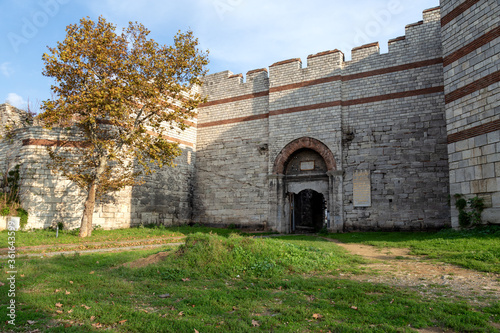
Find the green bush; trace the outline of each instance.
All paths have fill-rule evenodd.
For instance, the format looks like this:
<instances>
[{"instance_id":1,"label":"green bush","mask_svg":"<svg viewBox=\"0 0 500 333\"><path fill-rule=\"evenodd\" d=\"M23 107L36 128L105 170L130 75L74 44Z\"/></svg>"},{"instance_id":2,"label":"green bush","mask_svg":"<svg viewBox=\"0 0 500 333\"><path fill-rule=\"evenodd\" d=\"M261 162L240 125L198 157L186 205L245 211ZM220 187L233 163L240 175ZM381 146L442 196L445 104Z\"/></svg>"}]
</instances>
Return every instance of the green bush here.
<instances>
[{"instance_id":1,"label":"green bush","mask_svg":"<svg viewBox=\"0 0 500 333\"><path fill-rule=\"evenodd\" d=\"M468 200L464 199L462 194L455 194L454 196L456 200L455 205L459 212L458 219L459 217L459 225L463 228L474 226L481 224L481 215L484 208L484 200L476 196ZM469 206L469 208L466 207Z\"/></svg>"},{"instance_id":2,"label":"green bush","mask_svg":"<svg viewBox=\"0 0 500 333\"><path fill-rule=\"evenodd\" d=\"M2 216L6 216L10 215L10 207L6 206L4 206L4 207L0 209L0 215Z\"/></svg>"},{"instance_id":3,"label":"green bush","mask_svg":"<svg viewBox=\"0 0 500 333\"><path fill-rule=\"evenodd\" d=\"M21 217L20 218L20 229L23 230L27 224L28 220L28 212L22 208L18 208L17 211L17 216Z\"/></svg>"}]
</instances>

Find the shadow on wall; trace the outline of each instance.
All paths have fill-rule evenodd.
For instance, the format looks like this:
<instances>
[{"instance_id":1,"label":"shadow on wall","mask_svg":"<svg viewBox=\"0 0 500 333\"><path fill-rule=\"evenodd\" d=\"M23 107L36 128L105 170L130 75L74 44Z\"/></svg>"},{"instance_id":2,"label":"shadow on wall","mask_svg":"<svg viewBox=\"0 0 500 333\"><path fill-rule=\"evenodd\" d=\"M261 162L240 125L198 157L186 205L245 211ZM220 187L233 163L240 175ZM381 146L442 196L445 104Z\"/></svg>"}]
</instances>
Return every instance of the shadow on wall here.
<instances>
[{"instance_id":1,"label":"shadow on wall","mask_svg":"<svg viewBox=\"0 0 500 333\"><path fill-rule=\"evenodd\" d=\"M265 96L233 103L204 107L199 110L199 121L197 145L197 156L193 211L193 222L222 227L233 226L242 228L263 229L267 227L269 210L268 185L269 142L268 133L268 97ZM244 84L240 75L231 76L224 78L245 91L241 93L266 92L268 85L267 73L262 70L250 74ZM216 94L222 95L229 91L227 85L220 85L216 84L206 86ZM255 119L251 121L236 122L226 125L214 119L231 119L232 118Z\"/></svg>"},{"instance_id":2,"label":"shadow on wall","mask_svg":"<svg viewBox=\"0 0 500 333\"><path fill-rule=\"evenodd\" d=\"M227 72L214 74L212 85L208 86L212 100L200 112L200 125L198 131L198 154L194 211L194 221L215 224L255 224L258 218L269 219L272 206L276 204L270 196L269 179L276 156L289 142L302 137L310 137L325 143L334 155L339 168L344 174L343 187L344 231L383 230L422 230L440 228L449 225L447 144L444 111L443 77L438 19L407 26L407 36L390 41L389 54L378 54L378 44L357 49L355 60L336 67L331 63L310 65L332 56L332 52L321 53L307 68L302 68L299 60L285 61L278 65L283 69L271 69L271 91L266 96L261 89L249 89L257 82L248 79L244 84L240 76L232 76ZM368 207L355 207L353 203L353 175L356 170L370 170L372 189L372 205ZM268 144L269 150L264 156L259 153L258 146ZM224 94L221 89L233 92L235 97ZM235 98L252 93L251 98ZM225 103L213 103L219 99L226 99ZM309 83L307 77L321 82ZM399 67L394 64L414 64Z\"/></svg>"}]
</instances>

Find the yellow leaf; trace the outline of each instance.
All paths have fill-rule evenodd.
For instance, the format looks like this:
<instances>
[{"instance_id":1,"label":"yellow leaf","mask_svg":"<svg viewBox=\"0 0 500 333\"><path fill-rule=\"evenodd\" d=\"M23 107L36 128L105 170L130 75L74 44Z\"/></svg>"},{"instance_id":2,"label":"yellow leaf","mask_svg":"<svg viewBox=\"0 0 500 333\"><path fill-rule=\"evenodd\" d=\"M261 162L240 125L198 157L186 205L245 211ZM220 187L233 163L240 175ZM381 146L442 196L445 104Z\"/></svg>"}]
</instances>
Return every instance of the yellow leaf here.
<instances>
[{"instance_id":1,"label":"yellow leaf","mask_svg":"<svg viewBox=\"0 0 500 333\"><path fill-rule=\"evenodd\" d=\"M320 319L324 317L320 314L313 314L312 318L313 317L315 319Z\"/></svg>"},{"instance_id":2,"label":"yellow leaf","mask_svg":"<svg viewBox=\"0 0 500 333\"><path fill-rule=\"evenodd\" d=\"M56 303L55 306L57 307L61 307L64 306L60 303Z\"/></svg>"},{"instance_id":3,"label":"yellow leaf","mask_svg":"<svg viewBox=\"0 0 500 333\"><path fill-rule=\"evenodd\" d=\"M255 327L260 327L260 323L257 321L252 319L252 326Z\"/></svg>"}]
</instances>

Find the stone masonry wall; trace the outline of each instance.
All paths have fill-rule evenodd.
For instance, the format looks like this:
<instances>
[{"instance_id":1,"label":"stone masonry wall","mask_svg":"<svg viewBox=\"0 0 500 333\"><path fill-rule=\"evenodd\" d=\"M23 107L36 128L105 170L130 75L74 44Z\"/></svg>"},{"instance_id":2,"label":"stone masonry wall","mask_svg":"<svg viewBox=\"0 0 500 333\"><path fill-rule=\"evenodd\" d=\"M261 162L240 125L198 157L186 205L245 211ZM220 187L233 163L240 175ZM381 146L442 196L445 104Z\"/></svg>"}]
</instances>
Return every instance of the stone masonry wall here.
<instances>
[{"instance_id":1,"label":"stone masonry wall","mask_svg":"<svg viewBox=\"0 0 500 333\"><path fill-rule=\"evenodd\" d=\"M463 194L468 198L478 196L484 199L487 208L483 213L483 221L491 223L500 223L500 68L500 3L496 0L463 0L457 1L441 0L442 16L441 20L443 49L445 94L449 160L450 195ZM458 227L458 211L452 207L452 225Z\"/></svg>"},{"instance_id":2,"label":"stone masonry wall","mask_svg":"<svg viewBox=\"0 0 500 333\"><path fill-rule=\"evenodd\" d=\"M300 59L285 60L247 73L245 78L227 71L207 76L201 91L209 100L198 109L198 118L187 122L191 126L185 131L170 130L168 138L179 143L183 151L175 169L165 168L147 178L144 185L126 189L98 203L94 217L95 224L110 228L152 223L171 224L197 222L210 225L267 228L284 232L290 232L291 192L295 193L310 185L322 193L328 204L331 231L392 230L419 230L458 226L457 211L448 205L448 195L460 194L484 197L487 208L483 214L483 221L500 224L500 5L498 0L441 0L441 7L424 11L422 21L408 25L404 36L389 40L389 53L381 55L378 42L352 49L352 60L347 62L339 50L326 51L309 56L305 68ZM55 129L51 131L29 126L14 130L0 141L0 173L21 163L22 182L21 193L23 204L29 213L29 227L46 227L62 221L68 227L78 227L83 205L83 196L77 186L46 169L48 158L44 145L62 139L79 140L75 130ZM310 179L301 175L286 175L287 162L299 149L313 149L325 160L328 170ZM371 205L355 206L354 175L370 175ZM0 105L0 134L5 134L4 124L20 122L21 113L8 105Z\"/></svg>"},{"instance_id":3,"label":"stone masonry wall","mask_svg":"<svg viewBox=\"0 0 500 333\"><path fill-rule=\"evenodd\" d=\"M86 195L75 184L47 168L47 164L50 160L45 145L52 144L57 140L80 141L81 137L76 129L59 129L47 130L40 127L28 127L14 130L10 139L0 140L0 158L12 167L17 164L21 165L21 180L20 193L22 205L29 213L27 228L46 228L61 221L67 229L79 227ZM174 168L165 167L152 175L146 177L143 185L132 187L102 198L96 205L93 222L95 226L100 226L106 229L124 228L136 225L152 223L170 225L191 222L193 183L196 147L194 138L196 138L196 123L194 119L194 125L185 131L171 130L168 136L179 142L183 154L174 161L178 165Z\"/></svg>"},{"instance_id":4,"label":"stone masonry wall","mask_svg":"<svg viewBox=\"0 0 500 333\"><path fill-rule=\"evenodd\" d=\"M16 129L25 127L29 125L27 121L28 114L24 111L18 109L8 104L1 104L0 107L0 177L4 176L7 172L15 166L14 160L18 153L21 146L21 142L15 140L12 136L12 131Z\"/></svg>"},{"instance_id":5,"label":"stone masonry wall","mask_svg":"<svg viewBox=\"0 0 500 333\"><path fill-rule=\"evenodd\" d=\"M439 9L432 9L424 12L424 21L406 26L406 36L389 41L389 54L379 54L378 45L368 45L362 57L353 55L354 60L345 64L343 75L347 78L343 85L343 99L346 105L342 108L344 137L344 209L346 213L345 230L411 230L441 228L449 224L448 202L448 177L443 85L440 36ZM354 207L353 202L353 175L356 170L371 170L372 207ZM363 50L357 48L356 53Z\"/></svg>"},{"instance_id":6,"label":"stone masonry wall","mask_svg":"<svg viewBox=\"0 0 500 333\"><path fill-rule=\"evenodd\" d=\"M224 72L212 75L205 80L204 93L209 95L210 99L199 112L199 118L197 148L196 182L194 202L194 221L212 225L263 226L267 223L268 205L267 178L268 148L268 95L268 82L266 70L247 73L247 83L242 83L242 76L235 76L230 72Z\"/></svg>"}]
</instances>

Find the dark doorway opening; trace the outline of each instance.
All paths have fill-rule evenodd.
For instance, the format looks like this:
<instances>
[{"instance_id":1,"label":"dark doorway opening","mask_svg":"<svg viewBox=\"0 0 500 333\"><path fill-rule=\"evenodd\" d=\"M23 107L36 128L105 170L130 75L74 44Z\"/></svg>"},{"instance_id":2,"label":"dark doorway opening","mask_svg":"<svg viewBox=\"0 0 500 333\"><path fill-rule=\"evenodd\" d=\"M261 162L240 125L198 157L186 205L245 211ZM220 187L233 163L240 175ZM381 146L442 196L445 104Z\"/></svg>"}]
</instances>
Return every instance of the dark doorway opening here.
<instances>
[{"instance_id":1,"label":"dark doorway opening","mask_svg":"<svg viewBox=\"0 0 500 333\"><path fill-rule=\"evenodd\" d=\"M298 194L293 195L292 227L292 232L298 233L319 232L323 227L325 219L325 213L326 203L323 195L313 190L308 189L302 191Z\"/></svg>"}]
</instances>

